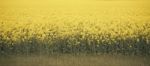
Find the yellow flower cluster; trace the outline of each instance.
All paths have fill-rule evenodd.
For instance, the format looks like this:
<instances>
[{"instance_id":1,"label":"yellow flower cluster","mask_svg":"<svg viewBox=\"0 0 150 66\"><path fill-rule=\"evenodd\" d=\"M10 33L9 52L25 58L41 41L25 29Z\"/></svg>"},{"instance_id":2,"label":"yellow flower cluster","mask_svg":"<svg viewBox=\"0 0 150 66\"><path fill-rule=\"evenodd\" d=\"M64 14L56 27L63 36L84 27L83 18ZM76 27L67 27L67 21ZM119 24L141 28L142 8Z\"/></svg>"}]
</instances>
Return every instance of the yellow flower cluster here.
<instances>
[{"instance_id":1,"label":"yellow flower cluster","mask_svg":"<svg viewBox=\"0 0 150 66\"><path fill-rule=\"evenodd\" d=\"M134 38L138 43L139 39L138 37L140 36L140 35L145 38L148 44L150 43L150 15L146 15L149 14L149 10L145 8L137 8L135 7L134 9L129 7L127 8L122 8L116 7L114 8L102 8L104 9L92 8L87 9L82 8L78 8L78 10L72 8L72 10L70 9L65 9L61 10L61 8L51 9L52 8L47 9L33 8L27 8L21 9L23 8L18 8L0 9L0 34L1 38L7 40L5 41L10 41L10 44L21 40L24 41L33 37L35 37L41 41L47 40L52 42L54 40L58 40L54 38L57 38L64 39L67 37L71 38L67 41L73 42L73 44L78 44L81 42L78 40L87 40L87 42L95 42L92 40L96 40L99 44L99 42L109 42L110 45L113 42L117 42L116 40L122 39L125 40L129 38Z\"/></svg>"}]
</instances>

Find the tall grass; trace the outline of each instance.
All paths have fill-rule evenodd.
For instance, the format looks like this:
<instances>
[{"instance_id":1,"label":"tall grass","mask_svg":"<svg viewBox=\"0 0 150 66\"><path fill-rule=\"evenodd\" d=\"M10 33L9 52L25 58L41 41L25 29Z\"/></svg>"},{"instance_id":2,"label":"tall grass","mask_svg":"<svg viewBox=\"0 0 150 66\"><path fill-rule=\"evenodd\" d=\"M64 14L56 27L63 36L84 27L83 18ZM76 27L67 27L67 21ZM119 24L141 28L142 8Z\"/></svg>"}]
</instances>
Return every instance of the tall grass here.
<instances>
[{"instance_id":1,"label":"tall grass","mask_svg":"<svg viewBox=\"0 0 150 66\"><path fill-rule=\"evenodd\" d=\"M0 65L3 66L139 66L137 65L144 66L148 66L150 65L149 61L150 61L149 57L137 56L128 56L116 55L118 56L112 55L77 55L79 56L70 55L62 54L64 55L59 54L61 55L54 55L48 56L44 55L36 56L38 55L26 56L18 56L4 57L0 57Z\"/></svg>"}]
</instances>

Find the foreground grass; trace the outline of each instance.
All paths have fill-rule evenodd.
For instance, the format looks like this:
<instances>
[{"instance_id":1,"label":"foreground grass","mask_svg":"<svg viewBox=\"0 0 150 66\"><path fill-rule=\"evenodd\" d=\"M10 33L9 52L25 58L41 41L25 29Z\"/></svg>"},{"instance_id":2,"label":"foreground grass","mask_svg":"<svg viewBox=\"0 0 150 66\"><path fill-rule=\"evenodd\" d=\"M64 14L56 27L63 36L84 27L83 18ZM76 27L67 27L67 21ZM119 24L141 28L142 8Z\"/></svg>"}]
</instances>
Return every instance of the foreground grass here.
<instances>
[{"instance_id":1,"label":"foreground grass","mask_svg":"<svg viewBox=\"0 0 150 66\"><path fill-rule=\"evenodd\" d=\"M17 56L5 57L1 57L0 60L0 66L148 66L150 65L149 60L150 62L150 58L149 57L135 56L130 56L114 55L53 55L49 56L41 55L36 56L34 55L32 56Z\"/></svg>"}]
</instances>

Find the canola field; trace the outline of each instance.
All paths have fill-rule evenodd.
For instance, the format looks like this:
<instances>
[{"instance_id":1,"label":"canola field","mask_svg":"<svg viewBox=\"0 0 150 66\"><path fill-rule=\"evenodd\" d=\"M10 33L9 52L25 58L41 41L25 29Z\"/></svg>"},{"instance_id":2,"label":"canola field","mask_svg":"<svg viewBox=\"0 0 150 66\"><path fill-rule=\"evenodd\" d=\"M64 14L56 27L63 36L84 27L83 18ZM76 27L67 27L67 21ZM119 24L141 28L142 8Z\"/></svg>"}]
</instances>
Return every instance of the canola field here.
<instances>
[{"instance_id":1,"label":"canola field","mask_svg":"<svg viewBox=\"0 0 150 66\"><path fill-rule=\"evenodd\" d=\"M1 4L0 11L0 55L22 54L26 55L35 54L44 54L67 53L71 53L78 54L83 53L105 54L109 53L112 54L135 55L150 55L150 10L148 4L148 2L126 1L99 1L97 0L93 1L89 0L85 1L84 0L80 1L62 1L64 0L56 1L47 1L43 3L43 2L39 0L39 2L33 3L35 2L31 2L27 4L26 2L22 3L8 3L10 4L6 3Z\"/></svg>"}]
</instances>

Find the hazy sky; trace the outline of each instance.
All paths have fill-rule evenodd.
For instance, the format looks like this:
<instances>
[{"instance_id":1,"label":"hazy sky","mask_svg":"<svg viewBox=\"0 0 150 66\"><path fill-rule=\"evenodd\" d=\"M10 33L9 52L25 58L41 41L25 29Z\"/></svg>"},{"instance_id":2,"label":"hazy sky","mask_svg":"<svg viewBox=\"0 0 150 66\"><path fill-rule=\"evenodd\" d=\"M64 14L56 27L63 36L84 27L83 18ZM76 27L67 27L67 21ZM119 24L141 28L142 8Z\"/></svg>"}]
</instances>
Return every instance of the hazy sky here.
<instances>
[{"instance_id":1,"label":"hazy sky","mask_svg":"<svg viewBox=\"0 0 150 66\"><path fill-rule=\"evenodd\" d=\"M139 5L148 5L149 7L150 2L147 0L0 0L0 6L5 6L3 5L7 6L11 6L15 5L20 6L31 6L35 5L33 6L41 5L39 6L43 5L41 6L45 5L49 5L47 6L54 5L68 5L66 6L75 5L88 5L86 4L90 5L94 5L94 3L104 4L109 5L110 3L113 4L117 5L118 4L133 5L137 4L137 5L141 4ZM117 1L121 1L122 2L117 2Z\"/></svg>"}]
</instances>

